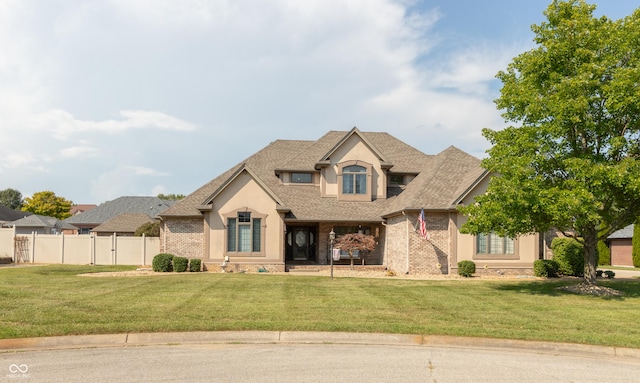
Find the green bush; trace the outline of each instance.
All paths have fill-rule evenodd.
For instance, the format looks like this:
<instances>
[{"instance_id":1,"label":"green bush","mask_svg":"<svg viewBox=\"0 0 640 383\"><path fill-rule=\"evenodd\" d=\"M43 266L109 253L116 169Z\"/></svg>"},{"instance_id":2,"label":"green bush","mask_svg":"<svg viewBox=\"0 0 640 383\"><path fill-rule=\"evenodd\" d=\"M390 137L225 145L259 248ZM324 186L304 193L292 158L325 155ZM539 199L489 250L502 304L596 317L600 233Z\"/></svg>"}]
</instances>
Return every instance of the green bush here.
<instances>
[{"instance_id":1,"label":"green bush","mask_svg":"<svg viewBox=\"0 0 640 383\"><path fill-rule=\"evenodd\" d=\"M535 260L534 263L534 275L537 277L550 278L558 276L558 272L559 266L557 262L553 260Z\"/></svg>"},{"instance_id":2,"label":"green bush","mask_svg":"<svg viewBox=\"0 0 640 383\"><path fill-rule=\"evenodd\" d=\"M200 272L201 270L201 259L197 258L193 258L195 259L191 259L189 265L189 271L192 272Z\"/></svg>"},{"instance_id":3,"label":"green bush","mask_svg":"<svg viewBox=\"0 0 640 383\"><path fill-rule=\"evenodd\" d=\"M176 256L174 257L173 258L173 268L175 272L186 272L188 267L188 264L189 260L184 257Z\"/></svg>"},{"instance_id":4,"label":"green bush","mask_svg":"<svg viewBox=\"0 0 640 383\"><path fill-rule=\"evenodd\" d=\"M634 224L633 229L634 227L634 233L632 239L632 262L634 267L640 267L640 224Z\"/></svg>"},{"instance_id":5,"label":"green bush","mask_svg":"<svg viewBox=\"0 0 640 383\"><path fill-rule=\"evenodd\" d=\"M467 260L463 260L463 261L458 262L458 274L465 277L469 277L473 275L474 274L476 270L476 266L474 262L472 261Z\"/></svg>"},{"instance_id":6,"label":"green bush","mask_svg":"<svg viewBox=\"0 0 640 383\"><path fill-rule=\"evenodd\" d=\"M152 264L153 271L158 272L172 272L172 260L174 256L171 254L165 253L161 253L156 255L153 259Z\"/></svg>"},{"instance_id":7,"label":"green bush","mask_svg":"<svg viewBox=\"0 0 640 383\"><path fill-rule=\"evenodd\" d=\"M559 266L559 273L566 276L579 276L583 274L584 270L584 254L583 245L573 238L558 238L553 239L551 246L553 254L553 260L557 261Z\"/></svg>"},{"instance_id":8,"label":"green bush","mask_svg":"<svg viewBox=\"0 0 640 383\"><path fill-rule=\"evenodd\" d=\"M597 244L598 260L598 265L611 265L611 256L609 247L608 247L604 241L600 240Z\"/></svg>"},{"instance_id":9,"label":"green bush","mask_svg":"<svg viewBox=\"0 0 640 383\"><path fill-rule=\"evenodd\" d=\"M140 237L144 234L147 237L159 237L160 235L160 225L158 221L156 221L152 222L146 223L141 226L135 231L134 236L139 237Z\"/></svg>"}]
</instances>

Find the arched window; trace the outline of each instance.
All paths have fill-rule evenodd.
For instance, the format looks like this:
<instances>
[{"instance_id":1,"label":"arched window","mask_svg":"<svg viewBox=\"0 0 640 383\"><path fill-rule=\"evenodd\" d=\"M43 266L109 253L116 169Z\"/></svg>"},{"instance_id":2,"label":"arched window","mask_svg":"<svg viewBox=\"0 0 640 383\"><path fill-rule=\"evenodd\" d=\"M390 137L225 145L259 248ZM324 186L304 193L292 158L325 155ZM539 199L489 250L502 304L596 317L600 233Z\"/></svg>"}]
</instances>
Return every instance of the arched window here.
<instances>
[{"instance_id":1,"label":"arched window","mask_svg":"<svg viewBox=\"0 0 640 383\"><path fill-rule=\"evenodd\" d=\"M337 164L338 186L338 199L344 201L371 201L373 193L372 183L373 165L362 161L352 160Z\"/></svg>"},{"instance_id":2,"label":"arched window","mask_svg":"<svg viewBox=\"0 0 640 383\"><path fill-rule=\"evenodd\" d=\"M367 194L367 168L357 165L352 165L343 168L343 177L342 194Z\"/></svg>"}]
</instances>

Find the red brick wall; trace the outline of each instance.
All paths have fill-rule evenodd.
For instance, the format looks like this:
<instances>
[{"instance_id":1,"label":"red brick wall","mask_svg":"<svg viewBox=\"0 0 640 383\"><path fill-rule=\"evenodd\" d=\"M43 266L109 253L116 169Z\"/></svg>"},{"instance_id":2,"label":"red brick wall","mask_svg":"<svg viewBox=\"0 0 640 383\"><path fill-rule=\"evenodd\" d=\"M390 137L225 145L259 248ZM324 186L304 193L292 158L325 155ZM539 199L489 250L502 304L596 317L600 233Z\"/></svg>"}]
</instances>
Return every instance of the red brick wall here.
<instances>
[{"instance_id":1,"label":"red brick wall","mask_svg":"<svg viewBox=\"0 0 640 383\"><path fill-rule=\"evenodd\" d=\"M632 239L611 239L610 245L611 255L611 264L614 266L633 266L632 253Z\"/></svg>"}]
</instances>

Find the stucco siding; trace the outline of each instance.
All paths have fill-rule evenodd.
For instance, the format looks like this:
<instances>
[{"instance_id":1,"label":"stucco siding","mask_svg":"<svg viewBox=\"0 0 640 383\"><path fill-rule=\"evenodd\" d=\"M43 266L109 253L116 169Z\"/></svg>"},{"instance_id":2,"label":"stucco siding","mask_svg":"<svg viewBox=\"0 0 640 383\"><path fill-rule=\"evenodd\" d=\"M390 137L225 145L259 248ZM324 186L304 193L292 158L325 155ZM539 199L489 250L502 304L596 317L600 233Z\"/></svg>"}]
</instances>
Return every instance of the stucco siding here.
<instances>
[{"instance_id":1,"label":"stucco siding","mask_svg":"<svg viewBox=\"0 0 640 383\"><path fill-rule=\"evenodd\" d=\"M207 215L210 229L209 244L209 259L222 262L226 254L230 257L230 262L238 261L247 262L284 262L284 226L282 218L276 209L277 205L274 199L246 172L241 174L218 195L213 202L213 211ZM259 254L247 253L235 253L231 254L226 252L227 246L226 230L227 218L236 215L238 211L250 211L253 217L262 217L261 227L263 251Z\"/></svg>"}]
</instances>

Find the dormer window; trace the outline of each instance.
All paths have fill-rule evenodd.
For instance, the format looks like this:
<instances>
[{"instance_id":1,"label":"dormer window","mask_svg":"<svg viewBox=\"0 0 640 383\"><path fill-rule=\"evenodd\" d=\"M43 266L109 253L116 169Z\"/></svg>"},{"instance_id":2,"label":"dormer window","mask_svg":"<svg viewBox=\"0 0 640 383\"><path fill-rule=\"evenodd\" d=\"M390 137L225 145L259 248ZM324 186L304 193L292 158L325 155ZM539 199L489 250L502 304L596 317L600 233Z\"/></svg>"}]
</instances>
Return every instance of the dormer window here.
<instances>
[{"instance_id":1,"label":"dormer window","mask_svg":"<svg viewBox=\"0 0 640 383\"><path fill-rule=\"evenodd\" d=\"M394 174L389 176L389 184L393 186L400 186L405 185L405 179L404 175L403 175Z\"/></svg>"},{"instance_id":2,"label":"dormer window","mask_svg":"<svg viewBox=\"0 0 640 383\"><path fill-rule=\"evenodd\" d=\"M313 177L312 173L305 173L293 172L295 173L291 173L291 178L290 176L291 183L297 183L308 184L312 183L313 179Z\"/></svg>"},{"instance_id":3,"label":"dormer window","mask_svg":"<svg viewBox=\"0 0 640 383\"><path fill-rule=\"evenodd\" d=\"M367 194L367 169L361 166L353 165L343 168L343 181L342 194Z\"/></svg>"},{"instance_id":4,"label":"dormer window","mask_svg":"<svg viewBox=\"0 0 640 383\"><path fill-rule=\"evenodd\" d=\"M338 173L339 183L338 188L339 194L338 199L346 201L371 201L372 195L372 165L359 161L348 161L338 165Z\"/></svg>"}]
</instances>

